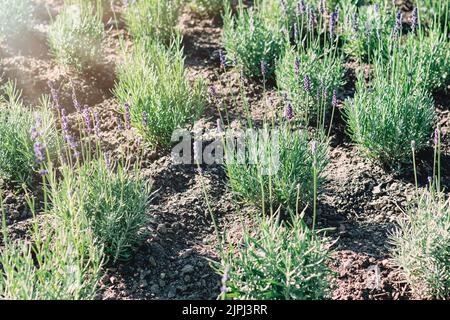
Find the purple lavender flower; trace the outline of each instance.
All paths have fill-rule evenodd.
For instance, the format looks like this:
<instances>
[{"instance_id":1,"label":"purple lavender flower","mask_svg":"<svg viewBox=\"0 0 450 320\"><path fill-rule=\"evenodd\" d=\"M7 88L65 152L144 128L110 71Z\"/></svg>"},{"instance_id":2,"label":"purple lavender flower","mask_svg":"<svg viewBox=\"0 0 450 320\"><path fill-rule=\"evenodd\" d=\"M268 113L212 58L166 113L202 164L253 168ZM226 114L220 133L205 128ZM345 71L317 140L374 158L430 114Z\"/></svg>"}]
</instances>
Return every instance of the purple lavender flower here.
<instances>
[{"instance_id":1,"label":"purple lavender flower","mask_svg":"<svg viewBox=\"0 0 450 320\"><path fill-rule=\"evenodd\" d=\"M70 135L69 134L69 127L65 111L65 109L62 109L61 112L61 125L64 136Z\"/></svg>"},{"instance_id":2,"label":"purple lavender flower","mask_svg":"<svg viewBox=\"0 0 450 320\"><path fill-rule=\"evenodd\" d=\"M358 16L356 12L353 16L353 18L352 29L355 34L357 34L359 29L358 26Z\"/></svg>"},{"instance_id":3,"label":"purple lavender flower","mask_svg":"<svg viewBox=\"0 0 450 320\"><path fill-rule=\"evenodd\" d=\"M333 38L334 36L335 28L337 20L336 12L334 12L330 15L329 20L329 29L330 37Z\"/></svg>"},{"instance_id":4,"label":"purple lavender flower","mask_svg":"<svg viewBox=\"0 0 450 320\"><path fill-rule=\"evenodd\" d=\"M92 132L91 119L90 115L90 111L88 107L89 106L85 106L83 110L83 117L86 129L88 133L90 133Z\"/></svg>"},{"instance_id":5,"label":"purple lavender flower","mask_svg":"<svg viewBox=\"0 0 450 320\"><path fill-rule=\"evenodd\" d=\"M307 75L305 75L304 78L304 89L306 92L310 92L311 90L311 80L309 76Z\"/></svg>"},{"instance_id":6,"label":"purple lavender flower","mask_svg":"<svg viewBox=\"0 0 450 320\"><path fill-rule=\"evenodd\" d=\"M219 57L220 63L220 67L224 69L226 68L226 57L223 51L221 50L219 50Z\"/></svg>"},{"instance_id":7,"label":"purple lavender flower","mask_svg":"<svg viewBox=\"0 0 450 320\"><path fill-rule=\"evenodd\" d=\"M427 179L429 184L431 185L433 181L432 177L430 176L428 176Z\"/></svg>"},{"instance_id":8,"label":"purple lavender flower","mask_svg":"<svg viewBox=\"0 0 450 320\"><path fill-rule=\"evenodd\" d=\"M34 152L36 160L36 163L40 164L44 162L45 161L44 148L45 148L43 144L40 142L35 142L34 147Z\"/></svg>"},{"instance_id":9,"label":"purple lavender flower","mask_svg":"<svg viewBox=\"0 0 450 320\"><path fill-rule=\"evenodd\" d=\"M53 103L53 106L58 110L62 109L59 101L59 97L57 92L54 86L53 80L52 82L50 79L47 83L50 90L51 95Z\"/></svg>"},{"instance_id":10,"label":"purple lavender flower","mask_svg":"<svg viewBox=\"0 0 450 320\"><path fill-rule=\"evenodd\" d=\"M292 103L288 103L288 106L287 106L285 114L286 118L290 121L292 120L294 116L293 112L293 108L291 104Z\"/></svg>"},{"instance_id":11,"label":"purple lavender flower","mask_svg":"<svg viewBox=\"0 0 450 320\"><path fill-rule=\"evenodd\" d=\"M76 150L76 149L78 145L76 141L71 134L65 136L67 143L70 149L75 150Z\"/></svg>"},{"instance_id":12,"label":"purple lavender flower","mask_svg":"<svg viewBox=\"0 0 450 320\"><path fill-rule=\"evenodd\" d=\"M209 88L209 92L212 97L215 98L217 97L217 91L214 85L211 85Z\"/></svg>"},{"instance_id":13,"label":"purple lavender flower","mask_svg":"<svg viewBox=\"0 0 450 320\"><path fill-rule=\"evenodd\" d=\"M296 76L298 77L300 70L300 62L297 56L296 55L294 62L294 71Z\"/></svg>"},{"instance_id":14,"label":"purple lavender flower","mask_svg":"<svg viewBox=\"0 0 450 320\"><path fill-rule=\"evenodd\" d=\"M306 8L304 0L300 0L297 5L296 11L296 15L299 16L304 14L306 10Z\"/></svg>"},{"instance_id":15,"label":"purple lavender flower","mask_svg":"<svg viewBox=\"0 0 450 320\"><path fill-rule=\"evenodd\" d=\"M72 87L72 101L74 106L77 111L77 112L81 112L81 106L78 100L76 94L75 89L76 88Z\"/></svg>"},{"instance_id":16,"label":"purple lavender flower","mask_svg":"<svg viewBox=\"0 0 450 320\"><path fill-rule=\"evenodd\" d=\"M339 20L340 13L339 8L340 7L336 7L334 13L333 11L334 18L335 16L335 21L338 22Z\"/></svg>"},{"instance_id":17,"label":"purple lavender flower","mask_svg":"<svg viewBox=\"0 0 450 320\"><path fill-rule=\"evenodd\" d=\"M322 0L320 1L319 10L319 11L321 14L322 15L326 14L325 13L325 2L326 1Z\"/></svg>"},{"instance_id":18,"label":"purple lavender flower","mask_svg":"<svg viewBox=\"0 0 450 320\"><path fill-rule=\"evenodd\" d=\"M411 28L413 33L415 32L418 25L418 10L416 6L413 10L411 24Z\"/></svg>"},{"instance_id":19,"label":"purple lavender flower","mask_svg":"<svg viewBox=\"0 0 450 320\"><path fill-rule=\"evenodd\" d=\"M314 11L314 9L312 6L309 11L309 30L313 30L316 24L316 19Z\"/></svg>"},{"instance_id":20,"label":"purple lavender flower","mask_svg":"<svg viewBox=\"0 0 450 320\"><path fill-rule=\"evenodd\" d=\"M333 90L332 99L332 107L335 108L337 107L337 95L336 90Z\"/></svg>"},{"instance_id":21,"label":"purple lavender flower","mask_svg":"<svg viewBox=\"0 0 450 320\"><path fill-rule=\"evenodd\" d=\"M265 77L268 71L268 67L267 63L263 60L261 60L261 73L263 76L264 77Z\"/></svg>"},{"instance_id":22,"label":"purple lavender flower","mask_svg":"<svg viewBox=\"0 0 450 320\"><path fill-rule=\"evenodd\" d=\"M437 147L439 142L439 134L440 136L439 130L437 127L434 132L434 146Z\"/></svg>"},{"instance_id":23,"label":"purple lavender flower","mask_svg":"<svg viewBox=\"0 0 450 320\"><path fill-rule=\"evenodd\" d=\"M94 131L97 137L101 136L100 135L101 128L100 127L100 120L98 112L95 112L94 115L95 124L94 127Z\"/></svg>"},{"instance_id":24,"label":"purple lavender flower","mask_svg":"<svg viewBox=\"0 0 450 320\"><path fill-rule=\"evenodd\" d=\"M32 141L36 141L40 136L40 134L37 128L36 127L32 127L34 128L31 128L30 132Z\"/></svg>"},{"instance_id":25,"label":"purple lavender flower","mask_svg":"<svg viewBox=\"0 0 450 320\"><path fill-rule=\"evenodd\" d=\"M117 124L117 128L119 131L123 130L122 121L121 115L119 114L117 114L116 117Z\"/></svg>"},{"instance_id":26,"label":"purple lavender flower","mask_svg":"<svg viewBox=\"0 0 450 320\"><path fill-rule=\"evenodd\" d=\"M46 176L47 174L48 176L48 170L44 169L40 169L42 170L39 170L38 174L42 177Z\"/></svg>"},{"instance_id":27,"label":"purple lavender flower","mask_svg":"<svg viewBox=\"0 0 450 320\"><path fill-rule=\"evenodd\" d=\"M125 121L126 129L131 129L131 118L130 105L127 103L126 102L124 106L125 110Z\"/></svg>"},{"instance_id":28,"label":"purple lavender flower","mask_svg":"<svg viewBox=\"0 0 450 320\"><path fill-rule=\"evenodd\" d=\"M142 114L142 122L144 127L147 128L149 123L148 117L148 113L144 111Z\"/></svg>"},{"instance_id":29,"label":"purple lavender flower","mask_svg":"<svg viewBox=\"0 0 450 320\"><path fill-rule=\"evenodd\" d=\"M402 27L402 22L403 16L401 12L399 10L396 15L396 20L393 33L394 38L398 38L400 35Z\"/></svg>"}]
</instances>

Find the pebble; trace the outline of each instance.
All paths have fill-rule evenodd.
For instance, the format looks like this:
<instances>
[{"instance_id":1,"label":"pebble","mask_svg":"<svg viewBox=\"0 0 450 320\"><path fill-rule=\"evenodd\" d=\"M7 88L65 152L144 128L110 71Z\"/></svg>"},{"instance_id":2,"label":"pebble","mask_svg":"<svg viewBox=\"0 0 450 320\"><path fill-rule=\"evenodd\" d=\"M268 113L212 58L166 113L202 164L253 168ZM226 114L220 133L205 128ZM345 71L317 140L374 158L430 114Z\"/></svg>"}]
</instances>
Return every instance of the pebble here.
<instances>
[{"instance_id":1,"label":"pebble","mask_svg":"<svg viewBox=\"0 0 450 320\"><path fill-rule=\"evenodd\" d=\"M184 266L181 271L183 274L188 273L192 273L194 271L194 267L192 265L188 264Z\"/></svg>"},{"instance_id":2,"label":"pebble","mask_svg":"<svg viewBox=\"0 0 450 320\"><path fill-rule=\"evenodd\" d=\"M159 224L157 227L157 232L163 234L167 233L167 229L165 224Z\"/></svg>"},{"instance_id":3,"label":"pebble","mask_svg":"<svg viewBox=\"0 0 450 320\"><path fill-rule=\"evenodd\" d=\"M152 267L156 267L157 265L157 264L153 256L150 256L149 261L149 262Z\"/></svg>"}]
</instances>

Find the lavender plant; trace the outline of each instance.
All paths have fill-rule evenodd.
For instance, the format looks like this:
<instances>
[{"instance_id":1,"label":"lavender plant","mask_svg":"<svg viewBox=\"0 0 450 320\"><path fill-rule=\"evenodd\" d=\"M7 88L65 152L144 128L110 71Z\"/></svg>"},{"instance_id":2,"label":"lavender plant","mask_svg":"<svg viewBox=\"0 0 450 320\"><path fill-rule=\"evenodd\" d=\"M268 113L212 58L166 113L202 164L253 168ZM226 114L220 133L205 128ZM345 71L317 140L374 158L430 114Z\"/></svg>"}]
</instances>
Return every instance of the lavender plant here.
<instances>
[{"instance_id":1,"label":"lavender plant","mask_svg":"<svg viewBox=\"0 0 450 320\"><path fill-rule=\"evenodd\" d=\"M124 19L131 34L134 38L148 37L159 40L169 45L176 33L176 27L184 4L182 0L167 0L163 1L157 0L136 0L128 4L124 13Z\"/></svg>"},{"instance_id":2,"label":"lavender plant","mask_svg":"<svg viewBox=\"0 0 450 320\"><path fill-rule=\"evenodd\" d=\"M201 80L197 81L192 87L186 77L180 36L167 48L158 42L147 39L143 39L137 42L131 52L125 54L124 62L118 67L117 76L118 80L114 89L114 93L117 99L122 106L128 105L129 118L132 125L139 129L150 143L164 147L170 144L171 135L175 129L190 123L200 114L204 104L204 86Z\"/></svg>"},{"instance_id":3,"label":"lavender plant","mask_svg":"<svg viewBox=\"0 0 450 320\"><path fill-rule=\"evenodd\" d=\"M217 272L222 275L222 285L220 298L224 299L290 300L310 300L325 299L330 297L334 275L327 264L330 260L330 245L328 241L320 237L309 229L304 223L301 216L293 215L288 222L280 222L274 217L263 216L258 223L254 231L245 227L242 242L239 247L230 245L223 251L221 263Z\"/></svg>"},{"instance_id":4,"label":"lavender plant","mask_svg":"<svg viewBox=\"0 0 450 320\"><path fill-rule=\"evenodd\" d=\"M102 247L97 242L89 227L90 223L82 207L77 207L71 202L57 216L46 210L38 218L35 209L35 198L26 197L33 215L28 241L24 240L14 240L10 238L6 224L5 211L2 212L3 245L1 249L0 260L0 298L16 300L77 300L94 299L98 292L103 263ZM64 183L71 184L70 180ZM2 200L0 196L0 208ZM65 196L71 197L70 193Z\"/></svg>"},{"instance_id":5,"label":"lavender plant","mask_svg":"<svg viewBox=\"0 0 450 320\"><path fill-rule=\"evenodd\" d=\"M99 60L102 49L102 43L104 36L104 26L102 20L102 15L101 6L96 6L89 2L65 6L51 26L49 32L49 41L50 47L57 61L62 65L73 66L80 70L93 65Z\"/></svg>"},{"instance_id":6,"label":"lavender plant","mask_svg":"<svg viewBox=\"0 0 450 320\"><path fill-rule=\"evenodd\" d=\"M292 105L296 118L307 123L313 118L317 118L320 126L322 127L325 120L325 114L332 101L334 90L339 90L344 84L344 69L340 58L328 53L320 53L320 51L313 48L309 48L304 51L288 48L277 64L276 71L276 78L279 91L284 95L287 102Z\"/></svg>"},{"instance_id":7,"label":"lavender plant","mask_svg":"<svg viewBox=\"0 0 450 320\"><path fill-rule=\"evenodd\" d=\"M405 214L397 219L398 226L391 235L392 253L394 264L398 266L401 274L411 287L413 292L419 297L427 299L447 299L450 293L450 249L448 245L450 241L450 201L447 197L441 183L441 134L440 129L436 127L434 135L434 151L433 176L428 178L428 189L419 191L415 158L415 142L411 142L416 186L416 195L409 203Z\"/></svg>"},{"instance_id":8,"label":"lavender plant","mask_svg":"<svg viewBox=\"0 0 450 320\"><path fill-rule=\"evenodd\" d=\"M401 77L395 71L389 72L384 71L377 74L369 86L365 86L363 74L359 74L354 98L347 100L344 107L344 113L348 126L348 132L351 138L368 157L376 159L386 164L392 165L396 163L409 161L410 141L415 140L417 150L421 150L426 144L431 132L435 117L433 101L429 93L420 87L416 86L405 77Z\"/></svg>"},{"instance_id":9,"label":"lavender plant","mask_svg":"<svg viewBox=\"0 0 450 320\"><path fill-rule=\"evenodd\" d=\"M321 139L316 142L313 151L310 145L311 137L306 131L297 130L286 123L276 127L266 124L262 131L249 130L244 137L238 137L236 141L225 138L225 167L232 190L243 200L263 209L263 212L272 212L281 207L286 211L295 211L298 205L305 205L312 202L314 187L313 181L316 173L318 187L323 180L321 174L327 163L327 142ZM245 149L238 148L239 143L245 142Z\"/></svg>"},{"instance_id":10,"label":"lavender plant","mask_svg":"<svg viewBox=\"0 0 450 320\"><path fill-rule=\"evenodd\" d=\"M150 185L144 180L140 174L138 165L132 166L122 161L113 161L104 155L79 165L74 169L69 166L64 167L61 171L62 181L54 181L53 177L49 178L50 192L50 200L52 204L52 211L54 215L64 217L74 206L89 222L89 227L97 242L103 247L103 251L110 262L129 260L145 235L144 228L149 219L147 208L150 198Z\"/></svg>"},{"instance_id":11,"label":"lavender plant","mask_svg":"<svg viewBox=\"0 0 450 320\"><path fill-rule=\"evenodd\" d=\"M43 99L40 107L33 112L31 109L24 106L21 101L21 94L12 82L8 82L0 91L0 178L9 182L30 184L33 180L34 172L38 169L38 165L35 161L35 146L38 144L45 144L50 154L56 153L57 149L58 134L55 125L54 119L49 107L48 99Z\"/></svg>"},{"instance_id":12,"label":"lavender plant","mask_svg":"<svg viewBox=\"0 0 450 320\"><path fill-rule=\"evenodd\" d=\"M344 24L342 38L344 43L343 50L347 55L356 59L360 62L370 63L373 58L377 55L387 59L390 52L391 42L393 41L392 34L395 24L395 17L391 12L391 8L385 5L374 4L374 5L359 7L353 6L349 7L344 17Z\"/></svg>"},{"instance_id":13,"label":"lavender plant","mask_svg":"<svg viewBox=\"0 0 450 320\"><path fill-rule=\"evenodd\" d=\"M234 17L229 5L225 6L224 21L223 43L226 50L228 62L235 65L239 66L247 76L257 78L264 78L268 79L272 77L274 73L276 60L282 52L285 37L282 32L272 29L266 24L259 11L252 9L244 9L241 1L237 13ZM261 68L263 64L264 68Z\"/></svg>"}]
</instances>

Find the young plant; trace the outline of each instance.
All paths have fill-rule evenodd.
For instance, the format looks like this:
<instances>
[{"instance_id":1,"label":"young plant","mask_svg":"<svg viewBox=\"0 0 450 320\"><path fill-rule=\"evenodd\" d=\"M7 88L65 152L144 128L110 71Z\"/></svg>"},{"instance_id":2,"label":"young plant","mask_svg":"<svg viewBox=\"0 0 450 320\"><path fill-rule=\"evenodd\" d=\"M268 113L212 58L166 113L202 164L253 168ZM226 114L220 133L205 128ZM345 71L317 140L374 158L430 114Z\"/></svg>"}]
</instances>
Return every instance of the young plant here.
<instances>
[{"instance_id":1,"label":"young plant","mask_svg":"<svg viewBox=\"0 0 450 320\"><path fill-rule=\"evenodd\" d=\"M129 3L124 12L124 18L130 33L134 38L148 37L152 39L157 39L166 44L172 43L171 42L176 33L176 27L183 8L183 0L136 0L135 2Z\"/></svg>"},{"instance_id":2,"label":"young plant","mask_svg":"<svg viewBox=\"0 0 450 320\"><path fill-rule=\"evenodd\" d=\"M132 257L135 250L141 243L144 235L144 228L147 224L149 215L147 209L150 198L150 186L140 175L138 165L132 168L119 162L115 165L109 160L102 157L83 164L76 170L75 175L70 171L63 173L64 179L72 179L72 186L62 182L56 193L52 193L51 200L57 212L64 212L69 205L73 202L84 210L85 214L89 219L94 236L104 247L104 252L112 262L128 260Z\"/></svg>"},{"instance_id":3,"label":"young plant","mask_svg":"<svg viewBox=\"0 0 450 320\"><path fill-rule=\"evenodd\" d=\"M0 3L0 41L7 39L12 40L23 32L31 29L32 21L33 6L32 1L28 0L2 0Z\"/></svg>"},{"instance_id":4,"label":"young plant","mask_svg":"<svg viewBox=\"0 0 450 320\"><path fill-rule=\"evenodd\" d=\"M102 273L103 260L102 249L98 244L90 228L90 222L82 208L75 206L75 202L68 202L68 206L56 216L46 210L38 220L35 212L34 199L28 198L29 205L34 215L28 241L19 240L15 241L9 238L8 230L6 224L5 211L2 215L3 245L0 256L0 299L25 300L77 300L94 299L98 292L98 286ZM67 197L72 197L68 193Z\"/></svg>"},{"instance_id":5,"label":"young plant","mask_svg":"<svg viewBox=\"0 0 450 320\"><path fill-rule=\"evenodd\" d=\"M393 40L392 33L394 29L395 21L395 17L390 11L390 6L376 4L362 7L351 6L346 13L344 17L344 24L342 36L344 42L343 47L344 53L360 62L371 63L374 58L380 56L387 60L389 53L390 45Z\"/></svg>"},{"instance_id":6,"label":"young plant","mask_svg":"<svg viewBox=\"0 0 450 320\"><path fill-rule=\"evenodd\" d=\"M327 142L320 140L313 143L313 149L310 143L310 136L306 131L296 130L288 124L281 124L280 127L271 127L267 125L259 132L252 129L247 131L245 135L234 140L233 136L228 134L225 141L225 167L232 190L242 199L262 208L264 212L273 212L280 206L287 211L295 211L298 205L308 204L312 202L314 187L314 179L317 178L317 187L322 180L321 174L327 163Z\"/></svg>"},{"instance_id":7,"label":"young plant","mask_svg":"<svg viewBox=\"0 0 450 320\"><path fill-rule=\"evenodd\" d=\"M38 168L35 158L34 148L38 138L47 141L47 148L50 154L54 154L57 149L57 142L59 138L55 125L54 119L49 107L48 99L42 99L42 106L33 111L22 104L19 91L17 90L12 82L8 82L1 90L0 99L0 178L6 181L13 182L19 184L25 183L29 185L33 179L34 173Z\"/></svg>"},{"instance_id":8,"label":"young plant","mask_svg":"<svg viewBox=\"0 0 450 320\"><path fill-rule=\"evenodd\" d=\"M308 229L299 215L292 215L288 222L280 222L272 216L263 216L255 231L245 228L242 243L237 247L231 245L223 251L221 264L218 269L219 273L223 275L220 299L253 300L310 300L325 299L330 297L334 275L327 265L330 260L330 245L327 241Z\"/></svg>"},{"instance_id":9,"label":"young plant","mask_svg":"<svg viewBox=\"0 0 450 320\"><path fill-rule=\"evenodd\" d=\"M328 53L321 54L316 50L309 48L304 52L294 49L288 47L282 58L277 62L276 75L277 85L280 91L285 97L288 103L291 103L295 116L307 123L314 117L320 119L320 125L325 119L325 114L333 99L333 91L341 88L344 83L344 70L341 60Z\"/></svg>"},{"instance_id":10,"label":"young plant","mask_svg":"<svg viewBox=\"0 0 450 320\"><path fill-rule=\"evenodd\" d=\"M393 262L399 267L401 273L416 295L426 299L447 299L450 295L450 201L441 185L441 131L436 127L434 137L434 151L433 176L428 178L428 190L419 190L415 158L415 141L411 142L416 186L416 195L410 202L405 215L397 219L398 225L391 236Z\"/></svg>"},{"instance_id":11,"label":"young plant","mask_svg":"<svg viewBox=\"0 0 450 320\"><path fill-rule=\"evenodd\" d=\"M266 24L259 11L252 9L244 9L242 3L240 3L237 15L233 16L229 5L225 7L223 41L227 54L227 58L231 64L239 66L247 76L257 78L264 78L268 79L273 76L275 68L275 63L282 51L284 45L285 37L282 33L276 30L272 30L269 25Z\"/></svg>"},{"instance_id":12,"label":"young plant","mask_svg":"<svg viewBox=\"0 0 450 320\"><path fill-rule=\"evenodd\" d=\"M369 88L365 85L362 73L358 77L355 96L345 102L344 113L348 126L348 132L351 138L366 155L385 164L392 165L408 161L410 152L410 141L415 140L417 150L421 150L426 144L431 132L435 117L435 113L432 98L423 88L416 86L409 81L407 77L402 77L395 73L381 73L376 75Z\"/></svg>"},{"instance_id":13,"label":"young plant","mask_svg":"<svg viewBox=\"0 0 450 320\"><path fill-rule=\"evenodd\" d=\"M50 47L55 57L60 64L68 66L73 66L80 70L93 65L99 60L102 49L102 43L104 36L104 26L102 20L102 14L101 7L88 2L83 2L79 4L65 6L51 26L49 32L49 41Z\"/></svg>"},{"instance_id":14,"label":"young plant","mask_svg":"<svg viewBox=\"0 0 450 320\"><path fill-rule=\"evenodd\" d=\"M117 99L122 105L126 104L125 111L129 116L133 125L140 130L150 143L164 147L170 145L173 131L177 128L193 122L201 112L204 104L204 86L202 81L198 81L191 87L185 73L184 60L181 45L181 40L179 36L168 48L156 41L149 39L142 39L136 43L132 51L126 54L124 61L118 68L117 75L118 80L114 89L114 93Z\"/></svg>"}]
</instances>

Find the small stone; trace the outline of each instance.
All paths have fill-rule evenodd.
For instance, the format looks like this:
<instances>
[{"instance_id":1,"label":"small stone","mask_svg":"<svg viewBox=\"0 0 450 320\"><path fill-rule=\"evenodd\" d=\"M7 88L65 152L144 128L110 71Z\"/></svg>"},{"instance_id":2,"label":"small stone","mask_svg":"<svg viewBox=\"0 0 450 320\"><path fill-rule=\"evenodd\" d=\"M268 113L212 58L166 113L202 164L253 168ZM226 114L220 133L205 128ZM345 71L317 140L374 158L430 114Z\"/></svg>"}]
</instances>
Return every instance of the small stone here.
<instances>
[{"instance_id":1,"label":"small stone","mask_svg":"<svg viewBox=\"0 0 450 320\"><path fill-rule=\"evenodd\" d=\"M159 282L159 286L163 288L163 286L164 288L166 284L164 280L160 279Z\"/></svg>"},{"instance_id":2,"label":"small stone","mask_svg":"<svg viewBox=\"0 0 450 320\"><path fill-rule=\"evenodd\" d=\"M109 278L111 279L109 279L112 285L113 284L116 282L116 278L113 276L111 277Z\"/></svg>"},{"instance_id":3,"label":"small stone","mask_svg":"<svg viewBox=\"0 0 450 320\"><path fill-rule=\"evenodd\" d=\"M176 295L176 288L173 286L172 285L169 289L168 294L167 293L168 298L174 298Z\"/></svg>"},{"instance_id":4,"label":"small stone","mask_svg":"<svg viewBox=\"0 0 450 320\"><path fill-rule=\"evenodd\" d=\"M375 186L373 190L373 194L380 194L381 192L381 186L379 185L377 186Z\"/></svg>"},{"instance_id":5,"label":"small stone","mask_svg":"<svg viewBox=\"0 0 450 320\"><path fill-rule=\"evenodd\" d=\"M180 257L182 258L186 258L190 256L192 254L193 250L192 248L185 250L181 255Z\"/></svg>"},{"instance_id":6,"label":"small stone","mask_svg":"<svg viewBox=\"0 0 450 320\"><path fill-rule=\"evenodd\" d=\"M149 261L149 262L152 267L156 267L157 265L155 260L153 256L150 256Z\"/></svg>"},{"instance_id":7,"label":"small stone","mask_svg":"<svg viewBox=\"0 0 450 320\"><path fill-rule=\"evenodd\" d=\"M165 279L166 275L165 273L161 273L160 276L161 279Z\"/></svg>"},{"instance_id":8,"label":"small stone","mask_svg":"<svg viewBox=\"0 0 450 320\"><path fill-rule=\"evenodd\" d=\"M190 273L192 273L194 271L194 267L192 265L188 264L184 266L181 271L183 274Z\"/></svg>"},{"instance_id":9,"label":"small stone","mask_svg":"<svg viewBox=\"0 0 450 320\"><path fill-rule=\"evenodd\" d=\"M158 284L153 284L150 289L151 292L155 294L158 294L160 292L160 288L159 288Z\"/></svg>"},{"instance_id":10,"label":"small stone","mask_svg":"<svg viewBox=\"0 0 450 320\"><path fill-rule=\"evenodd\" d=\"M142 280L140 284L140 288L144 288L148 286L148 284L146 280Z\"/></svg>"},{"instance_id":11,"label":"small stone","mask_svg":"<svg viewBox=\"0 0 450 320\"><path fill-rule=\"evenodd\" d=\"M167 233L167 229L165 224L159 224L157 227L157 232L163 234Z\"/></svg>"},{"instance_id":12,"label":"small stone","mask_svg":"<svg viewBox=\"0 0 450 320\"><path fill-rule=\"evenodd\" d=\"M185 275L184 277L184 281L187 282L191 281L189 280L191 279L189 275Z\"/></svg>"}]
</instances>

